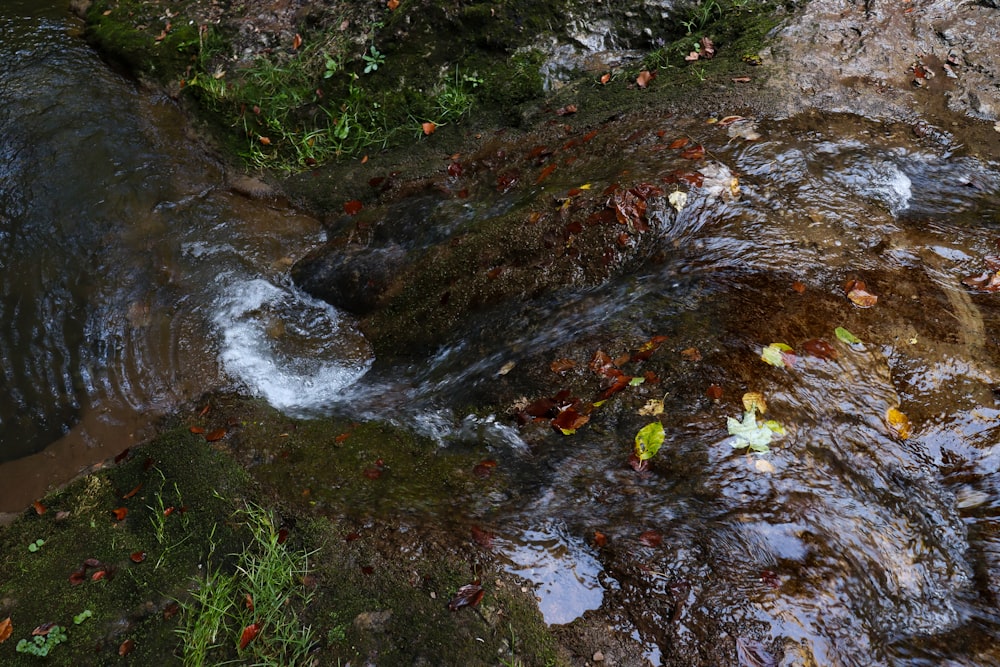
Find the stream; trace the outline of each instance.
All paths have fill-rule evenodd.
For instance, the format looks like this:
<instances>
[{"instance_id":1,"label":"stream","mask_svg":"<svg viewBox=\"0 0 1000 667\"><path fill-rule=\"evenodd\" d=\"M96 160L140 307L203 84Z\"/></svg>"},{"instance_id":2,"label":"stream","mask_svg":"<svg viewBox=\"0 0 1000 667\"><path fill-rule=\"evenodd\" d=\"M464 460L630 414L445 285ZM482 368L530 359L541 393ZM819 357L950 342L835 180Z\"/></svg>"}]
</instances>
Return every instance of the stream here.
<instances>
[{"instance_id":1,"label":"stream","mask_svg":"<svg viewBox=\"0 0 1000 667\"><path fill-rule=\"evenodd\" d=\"M944 131L916 132L910 125L819 114L710 126L703 119L651 118L604 130L597 146L548 181L508 194L485 188L479 201L421 201L431 216L491 215L587 182L598 192L627 172L632 182L653 181L664 191L646 201L653 251L604 283L489 310L426 357L397 367L376 361L354 318L297 290L288 275L292 263L325 238L319 221L282 205L248 199L229 188L224 170L200 151L175 104L112 71L77 37L60 1L10 0L0 17L0 285L0 512L18 512L44 493L153 433L157 419L212 390L253 394L294 416L348 415L397 421L441 442L480 441L512 471L512 489L469 520L487 522L507 567L533 583L547 622L564 624L598 610L644 646L651 663L669 662L667 654L702 655L707 637L727 636L789 665L1000 665L1000 411L999 296L967 288L961 280L983 273L1000 250L1000 167ZM577 360L577 383L597 382L586 368L590 355L626 334L637 342L667 336L652 358L625 370L656 377L607 401L589 425L566 437L545 424L519 426L511 414L465 415L464 402L564 356ZM741 416L740 396L760 391L785 432L762 457L734 447L725 419ZM637 410L660 399L667 440L647 472L636 473L626 461L636 431L652 419ZM663 178L684 162L666 143L690 136L709 147L698 184L681 182L687 201L671 205ZM777 341L796 349L786 368L765 364L760 352ZM862 280L878 302L862 309L846 296L850 280ZM891 408L905 414L913 433L905 434L886 421ZM834 328L845 327L862 342L840 342Z\"/></svg>"}]
</instances>

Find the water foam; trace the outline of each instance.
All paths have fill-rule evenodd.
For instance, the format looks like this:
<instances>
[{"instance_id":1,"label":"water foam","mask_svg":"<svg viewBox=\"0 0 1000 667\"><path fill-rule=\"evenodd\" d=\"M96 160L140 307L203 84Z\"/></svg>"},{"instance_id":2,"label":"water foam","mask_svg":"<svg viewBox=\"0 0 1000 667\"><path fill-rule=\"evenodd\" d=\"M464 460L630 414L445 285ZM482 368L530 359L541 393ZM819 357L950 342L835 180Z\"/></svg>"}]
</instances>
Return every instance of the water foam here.
<instances>
[{"instance_id":1,"label":"water foam","mask_svg":"<svg viewBox=\"0 0 1000 667\"><path fill-rule=\"evenodd\" d=\"M274 407L293 415L304 415L317 412L339 401L346 390L367 372L373 360L370 349L361 335L346 323L336 309L291 287L277 286L262 278L227 285L216 301L214 321L220 336L220 356L226 372L246 385L251 392L264 398Z\"/></svg>"}]
</instances>

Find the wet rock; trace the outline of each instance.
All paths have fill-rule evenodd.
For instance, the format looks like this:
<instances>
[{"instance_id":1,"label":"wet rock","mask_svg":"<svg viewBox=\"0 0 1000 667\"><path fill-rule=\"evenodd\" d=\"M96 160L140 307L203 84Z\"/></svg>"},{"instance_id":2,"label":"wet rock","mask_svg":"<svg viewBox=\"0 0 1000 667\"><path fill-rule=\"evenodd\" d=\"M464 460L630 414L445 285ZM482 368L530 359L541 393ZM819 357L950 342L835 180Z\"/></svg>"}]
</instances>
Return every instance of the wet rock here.
<instances>
[{"instance_id":1,"label":"wet rock","mask_svg":"<svg viewBox=\"0 0 1000 667\"><path fill-rule=\"evenodd\" d=\"M346 249L332 246L323 246L297 263L292 270L293 281L304 291L337 307L357 315L363 315L373 311L398 270L404 265L406 252L398 244L381 248Z\"/></svg>"}]
</instances>

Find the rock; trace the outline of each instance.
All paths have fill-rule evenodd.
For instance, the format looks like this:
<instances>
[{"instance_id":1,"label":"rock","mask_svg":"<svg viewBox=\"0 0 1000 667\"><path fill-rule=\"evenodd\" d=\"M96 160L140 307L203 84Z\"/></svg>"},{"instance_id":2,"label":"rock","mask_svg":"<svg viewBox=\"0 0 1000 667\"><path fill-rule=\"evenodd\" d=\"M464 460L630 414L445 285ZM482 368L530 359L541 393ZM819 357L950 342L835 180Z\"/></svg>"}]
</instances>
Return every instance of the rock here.
<instances>
[{"instance_id":1,"label":"rock","mask_svg":"<svg viewBox=\"0 0 1000 667\"><path fill-rule=\"evenodd\" d=\"M292 269L292 278L299 287L311 295L356 315L364 315L375 309L380 298L389 285L394 275L404 264L406 253L400 246L392 244L386 247L354 249L324 245L295 264Z\"/></svg>"}]
</instances>

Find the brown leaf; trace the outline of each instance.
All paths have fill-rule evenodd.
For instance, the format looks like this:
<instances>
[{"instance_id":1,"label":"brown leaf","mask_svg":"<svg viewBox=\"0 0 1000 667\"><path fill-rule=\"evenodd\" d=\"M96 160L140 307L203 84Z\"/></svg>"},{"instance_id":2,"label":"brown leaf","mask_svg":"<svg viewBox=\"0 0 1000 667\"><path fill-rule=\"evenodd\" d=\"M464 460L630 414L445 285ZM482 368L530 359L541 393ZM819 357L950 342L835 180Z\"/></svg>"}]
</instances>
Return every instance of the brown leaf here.
<instances>
[{"instance_id":1,"label":"brown leaf","mask_svg":"<svg viewBox=\"0 0 1000 667\"><path fill-rule=\"evenodd\" d=\"M695 362L702 360L702 355L698 349L694 347L683 349L680 354L685 361Z\"/></svg>"},{"instance_id":2,"label":"brown leaf","mask_svg":"<svg viewBox=\"0 0 1000 667\"><path fill-rule=\"evenodd\" d=\"M189 432L193 434L202 434L206 431L203 427L194 425L189 428Z\"/></svg>"},{"instance_id":3,"label":"brown leaf","mask_svg":"<svg viewBox=\"0 0 1000 667\"><path fill-rule=\"evenodd\" d=\"M387 8L391 11L395 11L398 7L400 3L400 0L388 0L387 3Z\"/></svg>"},{"instance_id":4,"label":"brown leaf","mask_svg":"<svg viewBox=\"0 0 1000 667\"><path fill-rule=\"evenodd\" d=\"M424 135L429 135L434 133L437 126L434 122L429 121L427 122L423 122L421 126Z\"/></svg>"},{"instance_id":5,"label":"brown leaf","mask_svg":"<svg viewBox=\"0 0 1000 667\"><path fill-rule=\"evenodd\" d=\"M738 77L734 77L730 80L735 83L748 83L752 81L751 77L747 76L742 76Z\"/></svg>"},{"instance_id":6,"label":"brown leaf","mask_svg":"<svg viewBox=\"0 0 1000 667\"><path fill-rule=\"evenodd\" d=\"M271 141L269 137L265 136L259 136L258 141L263 145L267 146L271 144Z\"/></svg>"},{"instance_id":7,"label":"brown leaf","mask_svg":"<svg viewBox=\"0 0 1000 667\"><path fill-rule=\"evenodd\" d=\"M641 88L646 88L651 81L655 79L656 75L655 71L651 72L647 70L642 70L636 79L636 84Z\"/></svg>"},{"instance_id":8,"label":"brown leaf","mask_svg":"<svg viewBox=\"0 0 1000 667\"><path fill-rule=\"evenodd\" d=\"M660 545L662 541L662 535L659 531L651 529L643 532L639 536L639 542L645 546L652 547L656 547Z\"/></svg>"},{"instance_id":9,"label":"brown leaf","mask_svg":"<svg viewBox=\"0 0 1000 667\"><path fill-rule=\"evenodd\" d=\"M254 623L243 629L239 645L239 649L242 650L257 636L260 630L260 626L258 623Z\"/></svg>"},{"instance_id":10,"label":"brown leaf","mask_svg":"<svg viewBox=\"0 0 1000 667\"><path fill-rule=\"evenodd\" d=\"M0 643L2 643L10 637L12 633L12 624L11 619L12 618L8 617L1 621L0 622Z\"/></svg>"},{"instance_id":11,"label":"brown leaf","mask_svg":"<svg viewBox=\"0 0 1000 667\"><path fill-rule=\"evenodd\" d=\"M495 535L474 525L471 528L472 539L481 547L488 549L492 548Z\"/></svg>"},{"instance_id":12,"label":"brown leaf","mask_svg":"<svg viewBox=\"0 0 1000 667\"><path fill-rule=\"evenodd\" d=\"M125 507L120 507L112 511L116 520L119 521L123 520L128 514L128 509Z\"/></svg>"},{"instance_id":13,"label":"brown leaf","mask_svg":"<svg viewBox=\"0 0 1000 667\"><path fill-rule=\"evenodd\" d=\"M606 85L610 80L611 79L611 75L610 73L606 73L600 77L600 82L602 85Z\"/></svg>"},{"instance_id":14,"label":"brown leaf","mask_svg":"<svg viewBox=\"0 0 1000 667\"><path fill-rule=\"evenodd\" d=\"M363 203L359 200L356 199L345 202L343 205L343 209L346 214L350 216L353 216L360 212L363 208Z\"/></svg>"},{"instance_id":15,"label":"brown leaf","mask_svg":"<svg viewBox=\"0 0 1000 667\"><path fill-rule=\"evenodd\" d=\"M40 501L37 500L33 502L33 507L37 515L42 515L46 513L47 509Z\"/></svg>"},{"instance_id":16,"label":"brown leaf","mask_svg":"<svg viewBox=\"0 0 1000 667\"><path fill-rule=\"evenodd\" d=\"M135 563L142 563L147 557L146 552L142 551L137 551L130 554L130 559Z\"/></svg>"},{"instance_id":17,"label":"brown leaf","mask_svg":"<svg viewBox=\"0 0 1000 667\"><path fill-rule=\"evenodd\" d=\"M723 390L721 386L717 384L711 384L706 391L706 396L711 399L715 401L720 400L723 396Z\"/></svg>"},{"instance_id":18,"label":"brown leaf","mask_svg":"<svg viewBox=\"0 0 1000 667\"><path fill-rule=\"evenodd\" d=\"M551 422L554 427L563 431L574 431L588 423L590 418L588 415L580 414L573 407L562 410Z\"/></svg>"},{"instance_id":19,"label":"brown leaf","mask_svg":"<svg viewBox=\"0 0 1000 667\"><path fill-rule=\"evenodd\" d=\"M806 352L815 357L826 360L835 360L838 356L837 350L831 344L824 340L820 339L810 339L803 343L802 347Z\"/></svg>"},{"instance_id":20,"label":"brown leaf","mask_svg":"<svg viewBox=\"0 0 1000 667\"><path fill-rule=\"evenodd\" d=\"M555 373L562 374L574 368L576 364L576 362L570 359L563 358L553 361L550 365L550 370Z\"/></svg>"},{"instance_id":21,"label":"brown leaf","mask_svg":"<svg viewBox=\"0 0 1000 667\"><path fill-rule=\"evenodd\" d=\"M459 588L454 598L448 604L448 610L455 611L466 606L477 606L484 596L484 590L480 584L479 579L474 582L463 586Z\"/></svg>"},{"instance_id":22,"label":"brown leaf","mask_svg":"<svg viewBox=\"0 0 1000 667\"><path fill-rule=\"evenodd\" d=\"M655 351L661 346L663 342L667 340L667 336L661 335L654 336L648 341L644 343L631 355L631 359L637 361L647 361Z\"/></svg>"},{"instance_id":23,"label":"brown leaf","mask_svg":"<svg viewBox=\"0 0 1000 667\"><path fill-rule=\"evenodd\" d=\"M474 476L483 479L489 478L492 474L493 470L497 467L497 462L491 459L482 461L474 466L473 471Z\"/></svg>"},{"instance_id":24,"label":"brown leaf","mask_svg":"<svg viewBox=\"0 0 1000 667\"><path fill-rule=\"evenodd\" d=\"M1000 291L1000 271L989 270L979 275L966 277L962 281L963 284L972 289L985 292L993 292Z\"/></svg>"},{"instance_id":25,"label":"brown leaf","mask_svg":"<svg viewBox=\"0 0 1000 667\"><path fill-rule=\"evenodd\" d=\"M603 547L607 545L608 540L605 534L599 531L594 531L594 542L595 546L599 547Z\"/></svg>"},{"instance_id":26,"label":"brown leaf","mask_svg":"<svg viewBox=\"0 0 1000 667\"><path fill-rule=\"evenodd\" d=\"M847 296L855 305L861 308L869 308L877 304L878 297L870 293L864 289L855 287L848 292Z\"/></svg>"},{"instance_id":27,"label":"brown leaf","mask_svg":"<svg viewBox=\"0 0 1000 667\"><path fill-rule=\"evenodd\" d=\"M226 436L227 432L227 428L219 428L208 433L203 436L207 442L214 442L218 441L222 439Z\"/></svg>"},{"instance_id":28,"label":"brown leaf","mask_svg":"<svg viewBox=\"0 0 1000 667\"><path fill-rule=\"evenodd\" d=\"M136 495L141 488L144 485L140 482L139 484L127 493L121 498L128 499Z\"/></svg>"},{"instance_id":29,"label":"brown leaf","mask_svg":"<svg viewBox=\"0 0 1000 667\"><path fill-rule=\"evenodd\" d=\"M539 184L549 177L555 170L557 165L553 162L544 167L540 173L536 180L536 184Z\"/></svg>"},{"instance_id":30,"label":"brown leaf","mask_svg":"<svg viewBox=\"0 0 1000 667\"><path fill-rule=\"evenodd\" d=\"M680 157L687 159L702 159L705 155L705 149L700 143L687 148L680 153Z\"/></svg>"},{"instance_id":31,"label":"brown leaf","mask_svg":"<svg viewBox=\"0 0 1000 667\"><path fill-rule=\"evenodd\" d=\"M303 40L300 34L296 33L293 38L292 46L293 50L298 50L302 46Z\"/></svg>"},{"instance_id":32,"label":"brown leaf","mask_svg":"<svg viewBox=\"0 0 1000 667\"><path fill-rule=\"evenodd\" d=\"M706 37L702 37L700 41L701 46L700 51L702 57L709 59L713 58L715 54L715 50L714 45L710 38Z\"/></svg>"},{"instance_id":33,"label":"brown leaf","mask_svg":"<svg viewBox=\"0 0 1000 667\"><path fill-rule=\"evenodd\" d=\"M690 143L690 139L686 137L681 137L671 142L668 147L673 150L678 150L683 148Z\"/></svg>"},{"instance_id":34,"label":"brown leaf","mask_svg":"<svg viewBox=\"0 0 1000 667\"><path fill-rule=\"evenodd\" d=\"M253 613L255 607L254 604L253 599L250 593L245 593L244 604L245 608Z\"/></svg>"},{"instance_id":35,"label":"brown leaf","mask_svg":"<svg viewBox=\"0 0 1000 667\"><path fill-rule=\"evenodd\" d=\"M793 290L800 294L804 293L807 289L805 284L799 281L795 281L792 285Z\"/></svg>"},{"instance_id":36,"label":"brown leaf","mask_svg":"<svg viewBox=\"0 0 1000 667\"><path fill-rule=\"evenodd\" d=\"M576 105L570 104L556 110L555 113L560 116L569 115L576 113L578 109Z\"/></svg>"}]
</instances>

